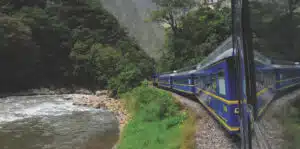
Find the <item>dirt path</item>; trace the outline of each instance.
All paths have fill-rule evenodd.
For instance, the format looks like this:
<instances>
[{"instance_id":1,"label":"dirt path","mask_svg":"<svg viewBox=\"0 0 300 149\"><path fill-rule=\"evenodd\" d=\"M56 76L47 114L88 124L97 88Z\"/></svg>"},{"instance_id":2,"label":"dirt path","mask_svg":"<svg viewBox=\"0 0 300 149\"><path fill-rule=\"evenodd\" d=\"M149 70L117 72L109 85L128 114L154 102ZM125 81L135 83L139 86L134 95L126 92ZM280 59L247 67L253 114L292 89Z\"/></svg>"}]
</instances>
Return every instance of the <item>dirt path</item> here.
<instances>
[{"instance_id":1,"label":"dirt path","mask_svg":"<svg viewBox=\"0 0 300 149\"><path fill-rule=\"evenodd\" d=\"M197 125L195 138L196 142L196 149L233 149L238 148L237 142L234 141L233 138L229 137L224 128L221 127L198 102L192 100L177 94L173 93L172 94L173 96L184 105L192 110L192 111L196 113L197 119L196 125Z\"/></svg>"}]
</instances>

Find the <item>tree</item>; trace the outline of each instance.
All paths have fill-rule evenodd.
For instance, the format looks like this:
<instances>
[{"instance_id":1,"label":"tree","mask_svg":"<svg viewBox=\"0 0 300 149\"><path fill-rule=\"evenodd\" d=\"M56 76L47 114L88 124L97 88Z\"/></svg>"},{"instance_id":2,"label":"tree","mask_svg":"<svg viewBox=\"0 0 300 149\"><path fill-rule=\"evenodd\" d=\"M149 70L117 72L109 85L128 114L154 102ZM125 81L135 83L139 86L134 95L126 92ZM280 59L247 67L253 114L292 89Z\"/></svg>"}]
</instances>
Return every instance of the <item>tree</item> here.
<instances>
[{"instance_id":1,"label":"tree","mask_svg":"<svg viewBox=\"0 0 300 149\"><path fill-rule=\"evenodd\" d=\"M195 3L195 1L193 0L153 0L154 4L155 2L158 7L158 9L157 11L153 11L151 16L151 20L156 22L164 24L164 23L169 24L175 36L179 31L179 18L192 9Z\"/></svg>"},{"instance_id":2,"label":"tree","mask_svg":"<svg viewBox=\"0 0 300 149\"><path fill-rule=\"evenodd\" d=\"M184 67L187 67L199 63L206 56L210 53L223 41L230 36L231 32L231 10L228 8L224 8L212 9L206 6L201 6L194 10L187 13L179 18L180 24L178 27L180 31L175 35L169 32L168 33L166 39L165 51L161 59L159 66L161 71L170 71Z\"/></svg>"},{"instance_id":3,"label":"tree","mask_svg":"<svg viewBox=\"0 0 300 149\"><path fill-rule=\"evenodd\" d=\"M0 2L0 32L3 36L0 37L0 65L3 71L0 73L1 91L16 91L23 89L54 86L55 87L72 87L73 85L92 89L107 88L113 78L118 78L118 82L113 84L118 91L120 87L120 92L129 90L139 84L144 79L151 75L153 71L153 61L143 50L134 39L129 36L125 28L121 26L116 18L106 10L102 6L100 2L95 0L53 0L49 1L39 0L15 0L11 1L5 0Z\"/></svg>"},{"instance_id":4,"label":"tree","mask_svg":"<svg viewBox=\"0 0 300 149\"><path fill-rule=\"evenodd\" d=\"M253 47L265 55L272 58L276 59L298 61L300 57L298 55L298 50L300 45L298 41L300 38L299 34L300 32L298 25L300 22L300 17L298 9L299 9L299 0L290 0L288 1L284 1L284 3L278 1L274 1L262 2L254 1L250 3L251 9L251 26L253 34Z\"/></svg>"}]
</instances>

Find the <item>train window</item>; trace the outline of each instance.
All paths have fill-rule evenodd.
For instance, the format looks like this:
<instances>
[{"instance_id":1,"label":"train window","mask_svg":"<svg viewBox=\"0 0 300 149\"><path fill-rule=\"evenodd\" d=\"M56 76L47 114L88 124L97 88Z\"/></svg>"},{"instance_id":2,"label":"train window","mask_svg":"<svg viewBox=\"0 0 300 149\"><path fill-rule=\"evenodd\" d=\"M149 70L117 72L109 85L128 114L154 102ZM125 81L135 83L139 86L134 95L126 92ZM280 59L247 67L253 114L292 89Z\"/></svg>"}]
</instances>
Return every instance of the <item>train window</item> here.
<instances>
[{"instance_id":1,"label":"train window","mask_svg":"<svg viewBox=\"0 0 300 149\"><path fill-rule=\"evenodd\" d=\"M260 70L256 70L256 80L260 82L264 81L263 80L263 74Z\"/></svg>"},{"instance_id":2,"label":"train window","mask_svg":"<svg viewBox=\"0 0 300 149\"><path fill-rule=\"evenodd\" d=\"M162 78L158 80L160 81L158 82L169 84L169 79Z\"/></svg>"},{"instance_id":3,"label":"train window","mask_svg":"<svg viewBox=\"0 0 300 149\"><path fill-rule=\"evenodd\" d=\"M200 86L201 88L205 88L205 79L206 77L205 76L201 76L200 78L199 76L199 81L201 85Z\"/></svg>"},{"instance_id":4,"label":"train window","mask_svg":"<svg viewBox=\"0 0 300 149\"><path fill-rule=\"evenodd\" d=\"M280 74L280 80L284 79L283 78L283 74Z\"/></svg>"},{"instance_id":5,"label":"train window","mask_svg":"<svg viewBox=\"0 0 300 149\"><path fill-rule=\"evenodd\" d=\"M220 95L226 95L226 88L225 79L224 72L219 72L218 75L218 90Z\"/></svg>"},{"instance_id":6,"label":"train window","mask_svg":"<svg viewBox=\"0 0 300 149\"><path fill-rule=\"evenodd\" d=\"M275 84L276 78L274 74L272 73L274 72L266 72L264 76L264 86L267 87L273 86Z\"/></svg>"},{"instance_id":7,"label":"train window","mask_svg":"<svg viewBox=\"0 0 300 149\"><path fill-rule=\"evenodd\" d=\"M245 96L246 94L246 82L247 81L243 80L243 92Z\"/></svg>"},{"instance_id":8,"label":"train window","mask_svg":"<svg viewBox=\"0 0 300 149\"><path fill-rule=\"evenodd\" d=\"M189 82L187 78L182 78L180 79L174 79L174 83L177 84L189 84Z\"/></svg>"},{"instance_id":9,"label":"train window","mask_svg":"<svg viewBox=\"0 0 300 149\"><path fill-rule=\"evenodd\" d=\"M200 81L199 83L199 77L195 77L194 80L194 84L198 86L199 86Z\"/></svg>"},{"instance_id":10,"label":"train window","mask_svg":"<svg viewBox=\"0 0 300 149\"><path fill-rule=\"evenodd\" d=\"M205 81L203 80L207 77L203 76L197 76L195 79L195 85L200 88L204 88L205 86L205 82L204 84Z\"/></svg>"}]
</instances>

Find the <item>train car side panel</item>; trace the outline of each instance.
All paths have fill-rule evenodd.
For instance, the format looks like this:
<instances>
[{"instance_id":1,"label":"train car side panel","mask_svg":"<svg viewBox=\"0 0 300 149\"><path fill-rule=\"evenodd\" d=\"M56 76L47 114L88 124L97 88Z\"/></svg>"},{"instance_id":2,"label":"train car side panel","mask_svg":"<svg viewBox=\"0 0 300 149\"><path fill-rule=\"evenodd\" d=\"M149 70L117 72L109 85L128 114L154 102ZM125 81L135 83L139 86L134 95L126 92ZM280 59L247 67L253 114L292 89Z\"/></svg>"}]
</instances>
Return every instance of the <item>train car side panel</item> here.
<instances>
[{"instance_id":1,"label":"train car side panel","mask_svg":"<svg viewBox=\"0 0 300 149\"><path fill-rule=\"evenodd\" d=\"M171 88L172 87L171 84L171 77L169 76L163 76L165 77L159 76L158 79L158 86L163 87Z\"/></svg>"},{"instance_id":2,"label":"train car side panel","mask_svg":"<svg viewBox=\"0 0 300 149\"><path fill-rule=\"evenodd\" d=\"M195 75L195 82L196 95L199 99L199 100L204 106L227 130L230 134L234 134L239 131L239 126L231 126L233 120L232 115L234 111L233 110L237 105L237 100L233 100L229 98L231 96L230 89L230 82L228 79L229 75L227 74L228 72L227 62L228 61L224 60L196 74Z\"/></svg>"},{"instance_id":3,"label":"train car side panel","mask_svg":"<svg viewBox=\"0 0 300 149\"><path fill-rule=\"evenodd\" d=\"M177 76L172 76L172 86L174 90L180 91L185 93L192 94L194 93L194 87L192 77L192 75L179 75Z\"/></svg>"}]
</instances>

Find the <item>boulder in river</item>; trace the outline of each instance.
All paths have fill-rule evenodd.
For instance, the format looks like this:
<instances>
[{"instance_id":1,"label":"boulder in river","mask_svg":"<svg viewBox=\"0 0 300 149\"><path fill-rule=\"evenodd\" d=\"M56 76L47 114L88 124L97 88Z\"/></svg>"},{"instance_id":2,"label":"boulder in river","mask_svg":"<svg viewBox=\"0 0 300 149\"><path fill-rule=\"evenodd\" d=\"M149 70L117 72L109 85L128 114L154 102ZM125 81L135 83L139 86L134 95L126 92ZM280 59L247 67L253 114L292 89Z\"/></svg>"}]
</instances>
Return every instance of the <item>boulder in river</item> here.
<instances>
[{"instance_id":1,"label":"boulder in river","mask_svg":"<svg viewBox=\"0 0 300 149\"><path fill-rule=\"evenodd\" d=\"M72 100L72 97L63 97L64 100Z\"/></svg>"}]
</instances>

